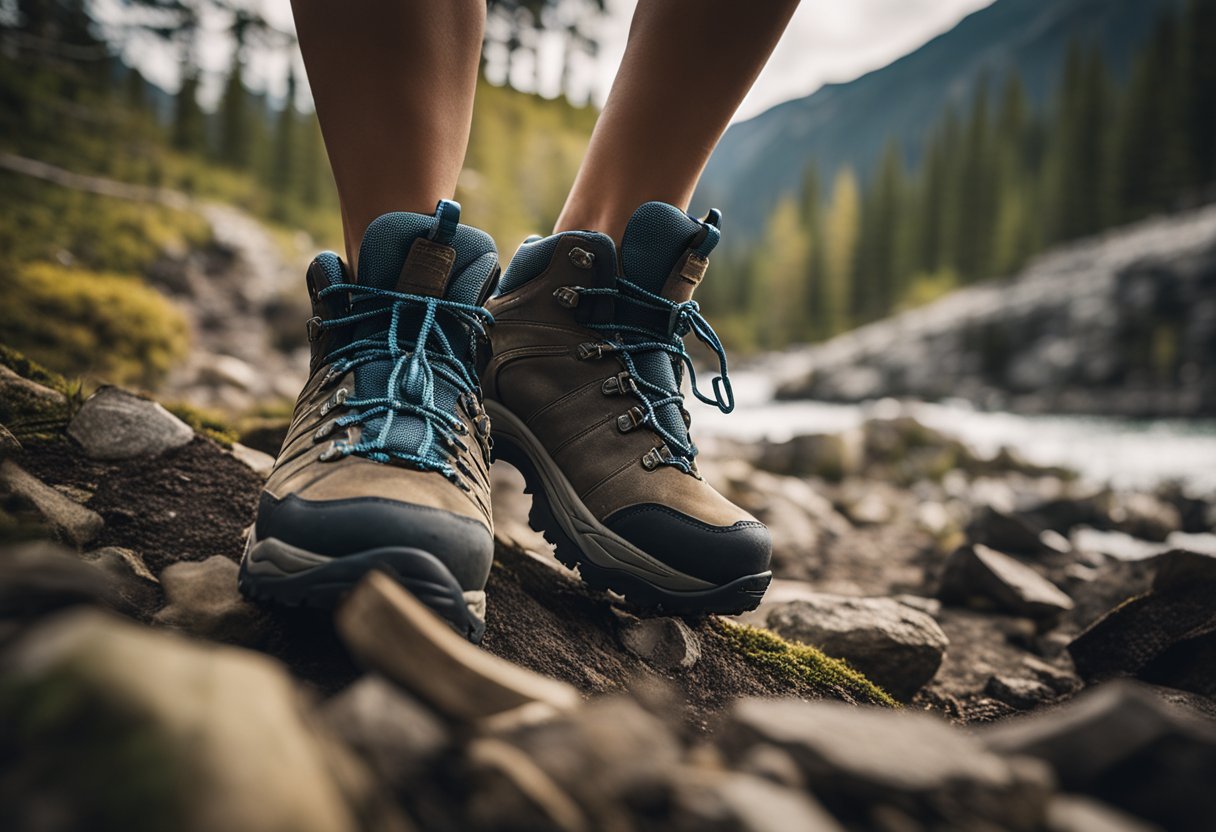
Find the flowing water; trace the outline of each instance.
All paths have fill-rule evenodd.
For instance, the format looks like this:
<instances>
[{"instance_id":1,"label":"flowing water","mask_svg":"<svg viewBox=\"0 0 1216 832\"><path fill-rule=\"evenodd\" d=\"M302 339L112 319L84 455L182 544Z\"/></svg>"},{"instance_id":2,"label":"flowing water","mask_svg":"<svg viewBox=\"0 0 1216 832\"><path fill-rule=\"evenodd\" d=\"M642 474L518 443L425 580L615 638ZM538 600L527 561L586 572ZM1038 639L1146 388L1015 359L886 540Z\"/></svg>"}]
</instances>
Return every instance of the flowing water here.
<instances>
[{"instance_id":1,"label":"flowing water","mask_svg":"<svg viewBox=\"0 0 1216 832\"><path fill-rule=\"evenodd\" d=\"M1088 479L1122 488L1145 488L1170 479L1179 480L1198 495L1216 492L1216 420L1133 420L1077 416L1028 415L980 411L965 402L924 403L884 400L857 405L774 400L775 374L756 367L731 371L737 409L727 416L707 406L693 409L697 434L744 440L768 439L779 442L800 434L840 432L873 417L909 414L929 426L967 442L981 454L992 455L1005 445L1034 463L1072 467Z\"/></svg>"}]
</instances>

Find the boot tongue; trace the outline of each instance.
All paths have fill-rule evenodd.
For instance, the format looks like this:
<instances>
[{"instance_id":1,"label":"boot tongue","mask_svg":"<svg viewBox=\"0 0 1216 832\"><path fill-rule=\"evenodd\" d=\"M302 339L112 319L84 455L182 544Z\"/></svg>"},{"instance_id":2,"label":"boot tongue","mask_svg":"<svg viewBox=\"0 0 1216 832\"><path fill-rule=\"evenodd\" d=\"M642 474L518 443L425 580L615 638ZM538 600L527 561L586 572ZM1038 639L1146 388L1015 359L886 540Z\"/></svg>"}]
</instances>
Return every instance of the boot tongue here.
<instances>
[{"instance_id":1,"label":"boot tongue","mask_svg":"<svg viewBox=\"0 0 1216 832\"><path fill-rule=\"evenodd\" d=\"M653 294L661 295L670 274L689 246L702 230L703 224L674 206L660 202L649 202L637 209L626 226L621 245L621 263L625 279ZM647 382L669 390L678 390L677 370L672 356L659 350L636 354L634 360L639 375ZM617 320L621 323L646 328L664 334L668 324L668 313L650 310L625 302L617 302ZM659 426L685 444L691 444L683 417L677 404L671 403L654 408ZM706 255L716 241L716 234L701 253ZM658 394L650 393L649 398L659 398Z\"/></svg>"}]
</instances>

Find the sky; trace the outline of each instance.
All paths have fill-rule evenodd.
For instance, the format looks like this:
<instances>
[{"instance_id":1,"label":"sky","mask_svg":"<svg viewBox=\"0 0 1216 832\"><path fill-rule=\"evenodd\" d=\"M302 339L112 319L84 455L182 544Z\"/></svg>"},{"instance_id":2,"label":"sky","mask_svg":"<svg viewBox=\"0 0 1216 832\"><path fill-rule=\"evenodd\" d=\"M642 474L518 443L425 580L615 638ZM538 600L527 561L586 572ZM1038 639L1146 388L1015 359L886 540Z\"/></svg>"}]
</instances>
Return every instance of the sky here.
<instances>
[{"instance_id":1,"label":"sky","mask_svg":"<svg viewBox=\"0 0 1216 832\"><path fill-rule=\"evenodd\" d=\"M989 4L993 0L803 0L770 61L734 117L736 121L749 118L781 102L811 94L824 83L847 81L890 62L952 27L962 17ZM599 53L578 62L572 77L577 96L602 104L626 44L630 18L636 0L607 0L607 13L598 25ZM176 59L172 52L149 38L130 43L125 58L139 66L149 79L172 91L178 84ZM251 57L247 79L277 98L283 94L288 63L294 61L304 76L297 49L256 51ZM203 21L214 30L202 39L199 58L205 71L203 99L215 100L230 60L230 45L220 31L222 20ZM537 86L542 94L556 95L560 80L562 48L559 37L553 36L538 44ZM262 0L262 10L271 23L287 31L292 28L290 0ZM502 61L491 60L486 71L494 81L514 80L519 87L533 74L517 64L517 78L506 79ZM113 14L121 0L95 0L102 20ZM302 83L299 104L307 106L307 86Z\"/></svg>"}]
</instances>

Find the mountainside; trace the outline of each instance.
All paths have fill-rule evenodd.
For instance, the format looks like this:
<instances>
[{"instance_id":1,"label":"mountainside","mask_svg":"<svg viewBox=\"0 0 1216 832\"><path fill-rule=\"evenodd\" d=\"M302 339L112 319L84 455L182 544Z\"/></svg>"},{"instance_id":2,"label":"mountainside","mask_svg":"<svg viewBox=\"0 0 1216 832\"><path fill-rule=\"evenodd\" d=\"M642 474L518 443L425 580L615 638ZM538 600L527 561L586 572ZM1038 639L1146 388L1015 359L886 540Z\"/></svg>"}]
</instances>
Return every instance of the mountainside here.
<instances>
[{"instance_id":1,"label":"mountainside","mask_svg":"<svg viewBox=\"0 0 1216 832\"><path fill-rule=\"evenodd\" d=\"M1134 54L1164 10L1180 5L1179 0L997 0L993 5L972 14L948 32L885 67L847 83L826 85L808 97L786 102L729 129L711 159L693 203L699 211L714 205L725 209L731 224L730 243L739 244L757 233L779 198L795 190L808 163L817 163L825 187L839 168L850 166L866 180L890 137L900 142L910 162L918 160L926 133L949 105L963 110L977 82L986 76L998 84L1013 70L1020 74L1031 102L1040 107L1051 98L1069 44L1100 45L1115 78L1125 77Z\"/></svg>"}]
</instances>

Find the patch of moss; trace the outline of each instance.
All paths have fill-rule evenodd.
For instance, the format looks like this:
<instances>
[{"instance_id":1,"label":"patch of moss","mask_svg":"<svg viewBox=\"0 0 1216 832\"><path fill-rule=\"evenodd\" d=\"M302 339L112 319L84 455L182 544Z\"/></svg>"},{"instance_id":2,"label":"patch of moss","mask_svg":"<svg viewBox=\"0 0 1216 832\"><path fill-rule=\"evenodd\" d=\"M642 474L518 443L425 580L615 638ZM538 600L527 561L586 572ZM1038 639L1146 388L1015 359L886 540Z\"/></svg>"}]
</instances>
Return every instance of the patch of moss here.
<instances>
[{"instance_id":1,"label":"patch of moss","mask_svg":"<svg viewBox=\"0 0 1216 832\"><path fill-rule=\"evenodd\" d=\"M32 361L18 351L0 343L0 364L19 376L48 389L40 392L36 388L26 389L16 384L8 386L0 400L0 421L22 445L56 441L62 438L63 432L82 400L81 384L74 383Z\"/></svg>"},{"instance_id":2,"label":"patch of moss","mask_svg":"<svg viewBox=\"0 0 1216 832\"><path fill-rule=\"evenodd\" d=\"M218 413L183 402L163 403L164 407L200 434L209 438L226 448L230 448L240 438L237 430L226 422L224 418Z\"/></svg>"},{"instance_id":3,"label":"patch of moss","mask_svg":"<svg viewBox=\"0 0 1216 832\"><path fill-rule=\"evenodd\" d=\"M750 662L780 677L809 685L826 696L837 697L844 696L857 703L896 707L900 706L891 696L843 661L830 658L817 649L806 645L787 641L769 631L714 617L712 623L733 649Z\"/></svg>"},{"instance_id":4,"label":"patch of moss","mask_svg":"<svg viewBox=\"0 0 1216 832\"><path fill-rule=\"evenodd\" d=\"M185 354L188 346L187 325L182 314L169 300L134 277L105 272L92 272L49 263L34 263L14 268L9 275L5 303L0 305L0 330L9 344L60 373L79 376L94 375L119 384L134 383L152 387Z\"/></svg>"}]
</instances>

